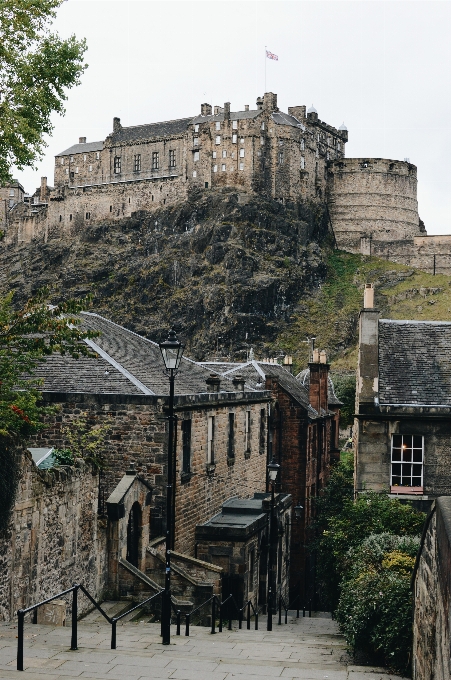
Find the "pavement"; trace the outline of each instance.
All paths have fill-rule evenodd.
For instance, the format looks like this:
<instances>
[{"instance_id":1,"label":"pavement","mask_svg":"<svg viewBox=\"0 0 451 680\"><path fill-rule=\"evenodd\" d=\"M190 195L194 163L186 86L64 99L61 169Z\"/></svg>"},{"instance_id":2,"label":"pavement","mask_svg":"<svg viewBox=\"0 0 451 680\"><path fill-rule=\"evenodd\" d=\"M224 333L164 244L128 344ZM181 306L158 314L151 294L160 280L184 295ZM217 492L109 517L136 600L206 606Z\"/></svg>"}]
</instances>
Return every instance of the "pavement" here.
<instances>
[{"instance_id":1,"label":"pavement","mask_svg":"<svg viewBox=\"0 0 451 680\"><path fill-rule=\"evenodd\" d=\"M242 631L236 628L212 635L208 628L192 626L189 637L175 635L175 626L172 627L171 644L166 646L161 645L160 625L143 621L129 621L117 627L117 650L110 650L111 626L94 614L78 623L78 651L70 651L71 628L25 623L24 672L16 671L17 637L17 625L0 624L0 679L19 678L23 680L69 680L77 678L115 680L142 680L152 678L166 680L280 680L400 680L399 676L389 674L387 670L353 665L346 653L345 641L339 634L337 624L324 614L296 619L295 613L290 614L287 625L278 626L275 618L272 632L267 632L265 620L259 620L259 631L247 630L244 621Z\"/></svg>"}]
</instances>

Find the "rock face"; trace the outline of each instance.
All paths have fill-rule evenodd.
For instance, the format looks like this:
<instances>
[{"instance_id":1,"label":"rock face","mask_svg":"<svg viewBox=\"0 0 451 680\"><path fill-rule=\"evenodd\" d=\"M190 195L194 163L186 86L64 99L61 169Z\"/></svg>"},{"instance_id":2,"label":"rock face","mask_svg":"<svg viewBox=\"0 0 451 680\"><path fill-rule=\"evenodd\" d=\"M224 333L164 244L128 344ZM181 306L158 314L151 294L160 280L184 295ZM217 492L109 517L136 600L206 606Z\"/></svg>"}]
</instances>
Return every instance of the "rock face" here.
<instances>
[{"instance_id":1,"label":"rock face","mask_svg":"<svg viewBox=\"0 0 451 680\"><path fill-rule=\"evenodd\" d=\"M158 340L172 324L187 343L187 349L191 356L202 359L217 352L235 359L246 359L246 349L251 346L260 351L277 336L280 323L288 321L301 295L315 290L327 274L324 256L330 237L326 210L320 206L300 203L284 204L224 188L220 191L194 191L185 203L151 213L141 212L119 222L107 222L77 231L64 239L50 236L46 243L36 241L18 246L5 246L0 258L3 291L14 290L14 300L18 305L44 284L51 286L53 300L93 294L93 310L152 339Z\"/></svg>"}]
</instances>

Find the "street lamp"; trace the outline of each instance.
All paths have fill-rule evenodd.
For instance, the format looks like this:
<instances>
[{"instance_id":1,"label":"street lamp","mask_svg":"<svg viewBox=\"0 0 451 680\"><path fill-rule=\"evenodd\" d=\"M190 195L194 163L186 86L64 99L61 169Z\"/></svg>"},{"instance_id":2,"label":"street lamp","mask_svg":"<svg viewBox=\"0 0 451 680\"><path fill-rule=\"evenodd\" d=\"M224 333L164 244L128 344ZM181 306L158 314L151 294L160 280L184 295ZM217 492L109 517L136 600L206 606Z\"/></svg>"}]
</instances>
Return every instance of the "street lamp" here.
<instances>
[{"instance_id":1,"label":"street lamp","mask_svg":"<svg viewBox=\"0 0 451 680\"><path fill-rule=\"evenodd\" d=\"M167 374L168 374L170 386L168 416L169 427L168 442L167 483L166 530L165 559L166 566L165 571L165 586L162 605L162 642L165 646L170 644L171 595L170 584L171 569L170 560L173 539L172 530L172 502L173 490L172 486L173 478L173 457L174 435L174 382L182 357L184 345L178 340L174 328L169 333L167 339L159 344L160 349Z\"/></svg>"},{"instance_id":2,"label":"street lamp","mask_svg":"<svg viewBox=\"0 0 451 680\"><path fill-rule=\"evenodd\" d=\"M275 484L280 467L280 466L273 458L267 467L269 481L271 485L271 496L270 515L269 538L268 581L267 614L267 630L272 631L272 612L274 584L274 570L273 566L275 562L274 557L274 525L275 521L274 517L275 501Z\"/></svg>"},{"instance_id":3,"label":"street lamp","mask_svg":"<svg viewBox=\"0 0 451 680\"><path fill-rule=\"evenodd\" d=\"M301 519L304 507L298 503L294 508L295 517L297 520Z\"/></svg>"}]
</instances>

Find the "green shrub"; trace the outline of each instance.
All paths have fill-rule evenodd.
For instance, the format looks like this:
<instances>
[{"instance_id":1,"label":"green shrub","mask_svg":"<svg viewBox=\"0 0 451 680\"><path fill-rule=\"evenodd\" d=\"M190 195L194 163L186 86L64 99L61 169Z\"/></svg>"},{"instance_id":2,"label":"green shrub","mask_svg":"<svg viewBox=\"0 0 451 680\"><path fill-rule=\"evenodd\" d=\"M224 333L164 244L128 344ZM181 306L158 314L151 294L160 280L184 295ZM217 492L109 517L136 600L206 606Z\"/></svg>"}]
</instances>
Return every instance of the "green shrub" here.
<instances>
[{"instance_id":1,"label":"green shrub","mask_svg":"<svg viewBox=\"0 0 451 680\"><path fill-rule=\"evenodd\" d=\"M60 466L60 465L64 465L71 466L74 464L74 458L72 452L68 449L54 449L52 453L54 459L56 464Z\"/></svg>"},{"instance_id":2,"label":"green shrub","mask_svg":"<svg viewBox=\"0 0 451 680\"><path fill-rule=\"evenodd\" d=\"M340 425L343 429L353 424L355 409L356 387L356 378L355 373L349 374L344 374L336 373L331 376L332 378L336 395L343 404L340 410Z\"/></svg>"}]
</instances>

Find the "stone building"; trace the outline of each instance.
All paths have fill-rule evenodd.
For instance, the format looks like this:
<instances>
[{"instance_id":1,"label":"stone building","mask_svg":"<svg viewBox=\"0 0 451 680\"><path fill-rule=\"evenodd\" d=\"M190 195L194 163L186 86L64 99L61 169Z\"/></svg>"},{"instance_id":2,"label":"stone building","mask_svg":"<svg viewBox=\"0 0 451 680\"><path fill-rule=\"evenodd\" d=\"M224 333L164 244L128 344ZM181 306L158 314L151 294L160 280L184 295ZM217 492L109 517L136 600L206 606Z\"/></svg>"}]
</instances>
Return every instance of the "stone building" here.
<instances>
[{"instance_id":1,"label":"stone building","mask_svg":"<svg viewBox=\"0 0 451 680\"><path fill-rule=\"evenodd\" d=\"M166 526L167 442L167 412L169 383L165 374L158 345L95 314L83 313L82 326L102 333L98 338L86 341L97 356L75 359L68 356L51 355L36 370L43 381L42 390L44 403L58 407L47 419L48 427L35 437L35 446L65 447L63 428L84 417L91 426L107 424L109 429L104 454L106 470L100 475L98 505L102 516L112 504L121 505L115 498L119 495L127 496L126 513L116 518L120 524L115 529L109 524L107 546L108 576L106 582L114 593L157 589L163 584L161 557ZM174 502L174 550L182 564L178 569L180 580L178 592L181 599L198 598L205 594L198 572L209 573L208 586L217 590L217 577L224 572L211 556L210 567L197 557L196 529L218 514L229 499L250 499L257 493L266 498L267 426L271 395L267 390L245 387L244 380L220 378L189 359L183 358L176 380L175 411L177 418L175 443ZM245 541L229 565L231 572L225 576L237 576L243 581L242 596L248 598L248 585L261 580L260 561L248 562L249 547ZM133 490L123 494L124 472L133 463L131 474L140 477ZM132 531L134 523L141 542L133 551L127 542L128 532ZM287 494L281 514L292 504ZM124 555L142 555L131 563ZM247 573L251 565L255 571L252 580ZM256 606L259 592L251 591ZM265 536L268 532L267 523L261 530ZM193 592L191 586L198 578L198 585ZM151 506L146 503L151 492Z\"/></svg>"},{"instance_id":2,"label":"stone building","mask_svg":"<svg viewBox=\"0 0 451 680\"><path fill-rule=\"evenodd\" d=\"M451 353L451 322L380 320L378 310L373 307L373 288L366 284L364 308L360 313L359 334L359 353L357 373L355 444L355 488L357 493L372 489L415 502L426 510L435 497L451 494L451 474L449 466L450 443L451 379L449 360Z\"/></svg>"},{"instance_id":3,"label":"stone building","mask_svg":"<svg viewBox=\"0 0 451 680\"><path fill-rule=\"evenodd\" d=\"M269 416L268 458L274 458L280 466L278 491L289 493L294 502L291 509L290 573L290 602L298 597L303 604L308 595L312 595L314 579L314 565L310 563L307 549L309 526L315 514L315 500L327 482L331 463L338 460L339 408L341 404L334 392L325 353L315 350L308 368L301 372L296 378L284 367L277 364L252 360L246 363L231 366L226 363L207 362L202 365L221 373L225 379L241 374L247 386L270 391L273 399ZM295 517L294 505L300 505L304 508L301 517Z\"/></svg>"},{"instance_id":4,"label":"stone building","mask_svg":"<svg viewBox=\"0 0 451 680\"><path fill-rule=\"evenodd\" d=\"M0 229L5 232L8 230L9 222L14 209L18 204L22 204L24 201L25 192L23 187L18 180L14 180L4 186L0 186Z\"/></svg>"}]
</instances>

